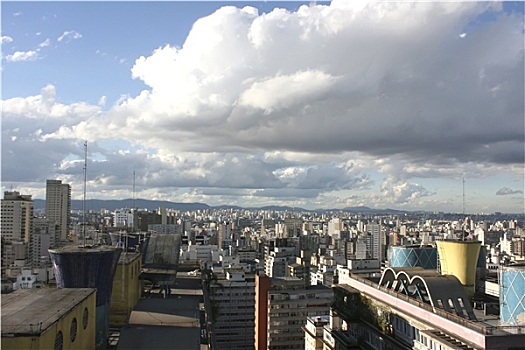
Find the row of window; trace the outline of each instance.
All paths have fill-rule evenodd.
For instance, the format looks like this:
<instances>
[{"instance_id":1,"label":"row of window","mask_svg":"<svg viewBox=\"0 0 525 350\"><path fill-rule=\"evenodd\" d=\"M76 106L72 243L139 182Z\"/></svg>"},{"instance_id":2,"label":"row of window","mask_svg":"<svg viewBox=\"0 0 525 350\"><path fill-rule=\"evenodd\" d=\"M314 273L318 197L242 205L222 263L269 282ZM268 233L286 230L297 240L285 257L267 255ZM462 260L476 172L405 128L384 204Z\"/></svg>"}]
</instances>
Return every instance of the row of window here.
<instances>
[{"instance_id":1,"label":"row of window","mask_svg":"<svg viewBox=\"0 0 525 350\"><path fill-rule=\"evenodd\" d=\"M71 343L75 342L77 337L78 327L78 323L76 318L72 318L69 329L69 339ZM58 331L55 337L54 350L62 350L64 344L62 331ZM89 311L86 306L83 311L82 320L82 326L85 331L89 323Z\"/></svg>"}]
</instances>

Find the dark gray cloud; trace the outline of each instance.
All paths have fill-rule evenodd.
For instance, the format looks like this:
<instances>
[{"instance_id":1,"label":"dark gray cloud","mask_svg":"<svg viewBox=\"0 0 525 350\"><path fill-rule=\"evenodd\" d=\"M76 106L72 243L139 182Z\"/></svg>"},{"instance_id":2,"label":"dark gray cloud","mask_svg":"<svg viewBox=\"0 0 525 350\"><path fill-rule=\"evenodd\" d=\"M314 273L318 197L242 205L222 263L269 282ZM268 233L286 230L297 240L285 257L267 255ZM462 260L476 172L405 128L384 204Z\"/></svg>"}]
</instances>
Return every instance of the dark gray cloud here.
<instances>
[{"instance_id":1,"label":"dark gray cloud","mask_svg":"<svg viewBox=\"0 0 525 350\"><path fill-rule=\"evenodd\" d=\"M507 187L504 187L500 189L496 192L496 195L501 195L501 196L519 194L523 194L523 191L521 190L513 190Z\"/></svg>"}]
</instances>

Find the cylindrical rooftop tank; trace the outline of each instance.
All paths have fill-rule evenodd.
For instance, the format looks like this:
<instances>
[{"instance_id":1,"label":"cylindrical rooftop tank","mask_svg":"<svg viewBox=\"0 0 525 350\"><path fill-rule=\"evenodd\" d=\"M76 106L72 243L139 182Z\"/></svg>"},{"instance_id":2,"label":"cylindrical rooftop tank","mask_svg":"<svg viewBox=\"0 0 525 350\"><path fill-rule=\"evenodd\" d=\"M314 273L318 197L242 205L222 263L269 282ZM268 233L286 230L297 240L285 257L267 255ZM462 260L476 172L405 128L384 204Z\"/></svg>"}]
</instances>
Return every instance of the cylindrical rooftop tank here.
<instances>
[{"instance_id":1,"label":"cylindrical rooftop tank","mask_svg":"<svg viewBox=\"0 0 525 350\"><path fill-rule=\"evenodd\" d=\"M525 326L525 264L521 264L502 267L501 271L500 294L500 320L505 323L520 326Z\"/></svg>"},{"instance_id":2,"label":"cylindrical rooftop tank","mask_svg":"<svg viewBox=\"0 0 525 350\"><path fill-rule=\"evenodd\" d=\"M109 328L109 310L114 276L119 258L122 250L107 246L88 247L66 246L56 249L50 249L49 252L55 273L58 288L96 288L96 336L95 343L97 349L106 349L107 343Z\"/></svg>"},{"instance_id":3,"label":"cylindrical rooftop tank","mask_svg":"<svg viewBox=\"0 0 525 350\"><path fill-rule=\"evenodd\" d=\"M473 295L475 290L476 268L481 245L481 241L468 241L446 240L436 241L439 257L439 261L441 269L441 274L446 275L453 275L457 277L466 290L467 294L469 297Z\"/></svg>"},{"instance_id":4,"label":"cylindrical rooftop tank","mask_svg":"<svg viewBox=\"0 0 525 350\"><path fill-rule=\"evenodd\" d=\"M388 251L389 255L389 267L421 267L425 269L437 269L437 250L435 247L427 246L390 246Z\"/></svg>"}]
</instances>

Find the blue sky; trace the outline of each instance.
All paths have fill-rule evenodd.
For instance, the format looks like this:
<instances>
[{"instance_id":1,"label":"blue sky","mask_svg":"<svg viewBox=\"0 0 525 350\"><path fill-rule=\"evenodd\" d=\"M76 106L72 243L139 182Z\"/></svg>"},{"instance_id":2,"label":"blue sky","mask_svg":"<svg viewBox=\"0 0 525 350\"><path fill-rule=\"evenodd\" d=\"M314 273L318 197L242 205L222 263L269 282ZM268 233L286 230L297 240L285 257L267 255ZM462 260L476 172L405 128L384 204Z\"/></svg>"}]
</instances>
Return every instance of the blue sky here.
<instances>
[{"instance_id":1,"label":"blue sky","mask_svg":"<svg viewBox=\"0 0 525 350\"><path fill-rule=\"evenodd\" d=\"M131 198L132 173L136 171L137 197L167 200L253 206L279 204L315 208L340 208L359 205L381 208L462 212L462 178L466 181L466 209L470 212L524 212L523 2L426 2L412 3L382 2L164 2L2 2L2 187L44 198L46 178L59 178L73 185L73 197L82 197L83 140L89 141L88 189L91 198Z\"/></svg>"}]
</instances>

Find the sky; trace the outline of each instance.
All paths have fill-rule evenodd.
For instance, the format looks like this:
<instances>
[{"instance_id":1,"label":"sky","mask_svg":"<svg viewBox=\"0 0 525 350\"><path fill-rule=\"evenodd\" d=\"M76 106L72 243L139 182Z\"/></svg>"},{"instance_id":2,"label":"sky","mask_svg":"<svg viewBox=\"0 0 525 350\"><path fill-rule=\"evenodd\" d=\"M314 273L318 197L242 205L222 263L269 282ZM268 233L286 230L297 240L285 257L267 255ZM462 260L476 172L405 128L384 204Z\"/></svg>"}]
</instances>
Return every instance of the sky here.
<instances>
[{"instance_id":1,"label":"sky","mask_svg":"<svg viewBox=\"0 0 525 350\"><path fill-rule=\"evenodd\" d=\"M330 2L201 2L197 1L129 2L1 2L1 133L1 190L14 190L45 199L45 179L60 179L72 185L72 199L83 199L85 145L87 141L87 199L116 199L137 198L251 207L285 205L310 209L367 206L372 208L477 213L524 213L525 114L524 105L524 2L423 1L413 2L335 0Z\"/></svg>"}]
</instances>

